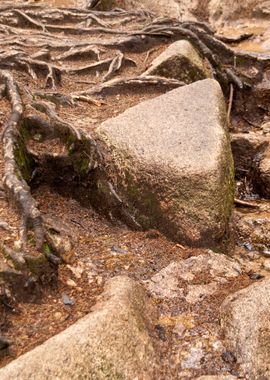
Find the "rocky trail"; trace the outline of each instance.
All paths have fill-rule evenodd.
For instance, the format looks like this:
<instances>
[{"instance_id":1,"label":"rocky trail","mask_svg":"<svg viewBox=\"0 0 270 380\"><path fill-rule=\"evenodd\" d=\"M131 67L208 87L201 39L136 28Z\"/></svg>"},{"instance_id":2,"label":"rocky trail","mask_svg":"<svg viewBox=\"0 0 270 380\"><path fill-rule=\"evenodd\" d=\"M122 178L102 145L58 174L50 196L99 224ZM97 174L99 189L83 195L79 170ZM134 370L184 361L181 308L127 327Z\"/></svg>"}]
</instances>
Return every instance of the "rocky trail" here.
<instances>
[{"instance_id":1,"label":"rocky trail","mask_svg":"<svg viewBox=\"0 0 270 380\"><path fill-rule=\"evenodd\" d=\"M174 1L166 7L160 2L133 1L101 2L93 10L89 1L2 1L0 7L0 124L1 128L0 245L0 379L199 379L203 380L270 379L269 344L270 295L269 282L270 259L270 53L267 40L270 9L264 1L255 6L250 0L237 27L235 19L242 7L236 2L231 10L212 1L202 4Z\"/></svg>"}]
</instances>

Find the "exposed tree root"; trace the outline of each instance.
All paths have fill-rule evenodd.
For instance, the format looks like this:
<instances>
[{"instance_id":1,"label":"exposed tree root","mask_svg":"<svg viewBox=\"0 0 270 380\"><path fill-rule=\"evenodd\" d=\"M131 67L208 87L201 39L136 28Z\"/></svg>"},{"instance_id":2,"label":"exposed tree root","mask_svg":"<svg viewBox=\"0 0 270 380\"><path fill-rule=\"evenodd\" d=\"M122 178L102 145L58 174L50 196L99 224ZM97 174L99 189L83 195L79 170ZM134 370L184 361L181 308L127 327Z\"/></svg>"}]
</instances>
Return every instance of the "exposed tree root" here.
<instances>
[{"instance_id":1,"label":"exposed tree root","mask_svg":"<svg viewBox=\"0 0 270 380\"><path fill-rule=\"evenodd\" d=\"M21 222L21 238L23 243L26 244L27 240L27 232L29 228L33 228L34 232L37 249L41 250L44 242L44 230L41 215L34 200L31 195L29 187L23 177L20 166L26 166L26 163L19 164L17 160L27 160L26 154L20 133L20 124L22 120L23 107L21 97L19 93L18 87L12 76L9 72L0 71L0 80L5 83L7 96L11 103L11 114L2 134L3 147L4 151L5 171L3 183L9 196L16 204L20 211L22 219Z\"/></svg>"},{"instance_id":2,"label":"exposed tree root","mask_svg":"<svg viewBox=\"0 0 270 380\"><path fill-rule=\"evenodd\" d=\"M89 89L78 92L73 94L73 96L80 95L93 95L102 94L103 91L115 88L125 88L137 86L143 87L147 85L154 85L154 86L158 85L163 86L166 88L173 88L185 85L183 82L173 79L155 76L142 76L124 78L118 78L96 85Z\"/></svg>"},{"instance_id":3,"label":"exposed tree root","mask_svg":"<svg viewBox=\"0 0 270 380\"><path fill-rule=\"evenodd\" d=\"M228 47L214 36L213 32L205 25L200 23L182 23L166 19L152 21L145 27L141 30L135 31L122 31L109 27L111 33L125 36L116 39L96 41L91 41L91 44L79 40L67 38L65 42L64 38L60 41L53 39L53 35L47 33L35 37L36 41L41 48L46 47L46 52L42 51L39 56L28 58L23 51L23 47L28 45L27 38L23 44L21 37L20 45L22 49L17 49L0 56L0 64L22 66L34 79L36 76L35 70L47 70L47 77L44 85L55 88L56 84L56 79L60 77L61 72L71 72L82 73L86 71L101 68L105 65L110 65L110 71L117 71L117 66L122 66L123 62L130 62L130 60L122 57L121 52L114 58L100 60L100 53L106 49L114 48L123 49L131 48L136 45L136 49L148 46L148 49L152 47L153 43L157 43L161 37L172 38L185 38L191 41L199 51L203 57L206 57L212 66L217 79L221 81L224 86L232 83L241 89L246 81L239 77L237 70L244 59L246 67L249 63L259 70L260 76L263 68L269 63L269 57L252 54L237 53ZM61 68L57 65L42 61L40 57L48 57L52 49L65 49L66 51L59 55L51 57L53 61L60 61L64 59L76 59L83 56L91 58L91 56L96 57L98 61L75 69L66 67ZM98 33L98 32L107 33L108 30L93 29L85 28L84 32L88 34L93 32ZM229 71L221 66L225 63L233 66L237 60L237 69L235 67ZM12 44L16 43L16 38L11 40L3 40L3 44ZM69 27L68 33L74 27ZM74 32L79 30L77 25ZM60 28L57 25L52 28ZM113 66L115 70L111 70Z\"/></svg>"}]
</instances>

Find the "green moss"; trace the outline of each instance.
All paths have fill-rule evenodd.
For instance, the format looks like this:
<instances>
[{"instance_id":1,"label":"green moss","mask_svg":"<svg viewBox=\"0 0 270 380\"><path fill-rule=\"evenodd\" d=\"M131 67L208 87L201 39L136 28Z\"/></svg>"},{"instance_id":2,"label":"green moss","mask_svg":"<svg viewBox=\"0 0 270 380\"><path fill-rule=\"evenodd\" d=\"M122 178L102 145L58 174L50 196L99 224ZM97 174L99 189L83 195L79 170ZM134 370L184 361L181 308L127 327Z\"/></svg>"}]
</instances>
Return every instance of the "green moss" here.
<instances>
[{"instance_id":1,"label":"green moss","mask_svg":"<svg viewBox=\"0 0 270 380\"><path fill-rule=\"evenodd\" d=\"M74 170L81 176L82 176L86 175L89 171L89 159L85 157L81 157L81 154L78 158L77 156L73 163Z\"/></svg>"},{"instance_id":2,"label":"green moss","mask_svg":"<svg viewBox=\"0 0 270 380\"><path fill-rule=\"evenodd\" d=\"M51 254L53 253L51 248L48 243L44 243L42 249L45 254Z\"/></svg>"},{"instance_id":3,"label":"green moss","mask_svg":"<svg viewBox=\"0 0 270 380\"><path fill-rule=\"evenodd\" d=\"M101 180L103 179L98 179L97 182L97 189L99 194L101 195L105 195L105 197L109 195L109 191L108 186L106 182L107 181Z\"/></svg>"},{"instance_id":4,"label":"green moss","mask_svg":"<svg viewBox=\"0 0 270 380\"><path fill-rule=\"evenodd\" d=\"M35 245L35 241L34 236L32 232L29 232L27 236L27 242L32 245Z\"/></svg>"},{"instance_id":5,"label":"green moss","mask_svg":"<svg viewBox=\"0 0 270 380\"><path fill-rule=\"evenodd\" d=\"M18 166L19 170L17 173L18 178L21 179L23 178L24 180L29 181L31 178L32 169L33 165L33 161L30 157L26 152L26 151L23 140L18 140L17 145L14 152L16 162Z\"/></svg>"},{"instance_id":6,"label":"green moss","mask_svg":"<svg viewBox=\"0 0 270 380\"><path fill-rule=\"evenodd\" d=\"M42 273L46 272L48 268L48 262L46 258L43 254L39 253L41 254L29 255L25 255L25 257L24 257L28 267L31 273L35 275L39 275Z\"/></svg>"},{"instance_id":7,"label":"green moss","mask_svg":"<svg viewBox=\"0 0 270 380\"><path fill-rule=\"evenodd\" d=\"M20 129L20 134L23 141L23 142L28 141L31 137L31 133L30 133L28 124L26 118L23 122L23 123Z\"/></svg>"},{"instance_id":8,"label":"green moss","mask_svg":"<svg viewBox=\"0 0 270 380\"><path fill-rule=\"evenodd\" d=\"M77 140L75 136L70 134L67 138L66 144L67 146L69 155L73 154L75 149L75 144Z\"/></svg>"}]
</instances>

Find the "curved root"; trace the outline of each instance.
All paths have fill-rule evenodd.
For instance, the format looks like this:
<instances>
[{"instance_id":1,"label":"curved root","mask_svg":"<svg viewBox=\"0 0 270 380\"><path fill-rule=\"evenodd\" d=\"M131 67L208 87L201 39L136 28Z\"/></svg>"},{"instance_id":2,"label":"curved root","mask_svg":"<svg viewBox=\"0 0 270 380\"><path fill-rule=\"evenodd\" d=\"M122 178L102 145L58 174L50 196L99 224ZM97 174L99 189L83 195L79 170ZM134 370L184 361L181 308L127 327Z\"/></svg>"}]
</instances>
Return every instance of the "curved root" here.
<instances>
[{"instance_id":1,"label":"curved root","mask_svg":"<svg viewBox=\"0 0 270 380\"><path fill-rule=\"evenodd\" d=\"M22 119L23 107L17 84L10 73L5 71L0 71L0 79L5 83L6 89L6 94L11 104L11 114L4 128L2 136L4 155L5 168L4 173L3 184L9 196L16 204L21 214L21 228L20 233L23 244L26 244L27 238L27 232L29 228L33 228L37 249L41 249L44 242L44 230L41 215L38 209L35 201L31 195L30 189L23 177L20 166L18 163L18 155L27 153L22 153L23 147L21 140L22 138L20 134L20 124Z\"/></svg>"}]
</instances>

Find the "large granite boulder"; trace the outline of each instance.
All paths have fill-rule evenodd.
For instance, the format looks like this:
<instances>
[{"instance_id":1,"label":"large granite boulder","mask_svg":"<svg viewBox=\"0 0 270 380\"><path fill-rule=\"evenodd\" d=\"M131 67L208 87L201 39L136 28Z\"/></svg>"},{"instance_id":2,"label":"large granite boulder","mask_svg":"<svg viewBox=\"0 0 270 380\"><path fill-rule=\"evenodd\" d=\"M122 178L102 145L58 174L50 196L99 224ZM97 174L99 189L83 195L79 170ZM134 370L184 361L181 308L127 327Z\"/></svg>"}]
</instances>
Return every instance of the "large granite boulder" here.
<instances>
[{"instance_id":1,"label":"large granite boulder","mask_svg":"<svg viewBox=\"0 0 270 380\"><path fill-rule=\"evenodd\" d=\"M151 379L158 378L156 372L158 364L157 351L150 336L153 323L156 317L154 310L142 287L127 277L117 277L109 280L100 301L92 312L64 331L27 353L23 355L0 370L0 380L41 380L56 379L61 380L74 379L94 379L98 380L109 379Z\"/></svg>"},{"instance_id":2,"label":"large granite boulder","mask_svg":"<svg viewBox=\"0 0 270 380\"><path fill-rule=\"evenodd\" d=\"M234 353L242 371L241 375L249 379L270 379L270 328L270 280L269 278L250 286L229 296L224 302L221 308L221 322L227 343L227 348Z\"/></svg>"},{"instance_id":3,"label":"large granite boulder","mask_svg":"<svg viewBox=\"0 0 270 380\"><path fill-rule=\"evenodd\" d=\"M233 163L226 122L225 104L221 88L216 80L206 79L174 90L154 99L146 101L127 110L122 114L103 123L96 131L102 149L108 163L107 173L115 189L128 206L137 221L145 228L157 228L170 237L175 240L196 246L211 246L219 243L225 233L231 212L234 189Z\"/></svg>"},{"instance_id":4,"label":"large granite boulder","mask_svg":"<svg viewBox=\"0 0 270 380\"><path fill-rule=\"evenodd\" d=\"M210 71L206 66L203 60L200 56L196 50L189 41L185 40L179 40L170 45L168 48L153 61L147 71L142 75L156 75L165 77L170 78L174 78L184 82L188 84L211 76Z\"/></svg>"}]
</instances>

